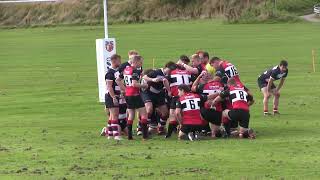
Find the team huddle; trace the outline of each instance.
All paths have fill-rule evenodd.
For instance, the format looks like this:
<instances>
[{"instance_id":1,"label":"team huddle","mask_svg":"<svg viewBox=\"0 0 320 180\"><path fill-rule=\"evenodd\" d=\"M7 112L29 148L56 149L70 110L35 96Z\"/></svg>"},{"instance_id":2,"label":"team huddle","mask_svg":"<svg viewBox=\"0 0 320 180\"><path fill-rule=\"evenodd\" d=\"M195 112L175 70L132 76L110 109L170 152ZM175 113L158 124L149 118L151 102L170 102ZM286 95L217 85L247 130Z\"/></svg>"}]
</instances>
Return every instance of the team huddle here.
<instances>
[{"instance_id":1,"label":"team huddle","mask_svg":"<svg viewBox=\"0 0 320 180\"><path fill-rule=\"evenodd\" d=\"M107 91L105 98L105 104L108 115L107 125L102 130L101 135L106 136L110 139L121 140L121 135L125 134L129 140L133 140L133 124L136 112L138 113L137 135L142 135L143 140L148 139L151 134L163 135L169 139L173 133L177 133L179 139L184 139L193 141L199 139L199 137L206 136L213 138L228 137L233 137L254 139L256 135L252 128L249 128L250 116L249 109L254 103L253 95L240 79L239 73L236 68L232 63L217 57L209 58L209 53L202 51L198 51L190 57L183 55L175 62L167 62L163 68L155 69L142 69L143 57L138 54L138 52L132 50L128 52L129 60L121 65L121 57L116 54L111 57L111 66L105 76ZM258 80L258 84L264 96L264 115L272 115L268 111L268 101L271 94L274 95L274 101L273 114L279 114L278 109L280 90L288 73L288 63L282 60L279 65L267 71L259 76ZM273 81L281 79L277 88Z\"/></svg>"}]
</instances>

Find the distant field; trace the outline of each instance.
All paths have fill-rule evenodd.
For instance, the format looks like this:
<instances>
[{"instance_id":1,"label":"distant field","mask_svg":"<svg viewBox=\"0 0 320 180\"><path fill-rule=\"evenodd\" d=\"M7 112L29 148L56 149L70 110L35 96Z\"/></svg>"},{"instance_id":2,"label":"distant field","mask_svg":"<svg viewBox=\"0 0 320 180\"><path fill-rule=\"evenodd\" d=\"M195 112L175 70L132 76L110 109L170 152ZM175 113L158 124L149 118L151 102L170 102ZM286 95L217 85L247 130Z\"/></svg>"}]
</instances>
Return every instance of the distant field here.
<instances>
[{"instance_id":1,"label":"distant field","mask_svg":"<svg viewBox=\"0 0 320 180\"><path fill-rule=\"evenodd\" d=\"M143 143L138 136L134 142L125 140L117 143L98 136L100 130L104 125L105 119L102 105L98 103L97 80L95 53L95 39L103 37L103 27L70 27L0 30L0 179L165 179L320 179L320 159L319 152L320 146L319 119L320 95L319 73L311 73L311 49L316 47L320 61L320 26L315 24L270 24L248 25L225 25L218 22L206 21L192 21L188 22L153 23L111 26L110 37L117 37L117 50L126 60L126 52L130 49L136 49L146 58L145 67L151 67L153 58L155 58L157 67L161 67L167 60L175 60L182 54L191 54L198 49L204 49L217 56L231 60L237 66L243 81L254 93L256 102L251 111L251 126L259 133L255 141L246 140L224 139L212 141L180 142L174 137L168 140L158 137ZM274 118L266 118L262 116L262 101L256 83L259 73L278 63L281 58L287 58L289 62L289 74L282 92L280 110L282 116Z\"/></svg>"}]
</instances>

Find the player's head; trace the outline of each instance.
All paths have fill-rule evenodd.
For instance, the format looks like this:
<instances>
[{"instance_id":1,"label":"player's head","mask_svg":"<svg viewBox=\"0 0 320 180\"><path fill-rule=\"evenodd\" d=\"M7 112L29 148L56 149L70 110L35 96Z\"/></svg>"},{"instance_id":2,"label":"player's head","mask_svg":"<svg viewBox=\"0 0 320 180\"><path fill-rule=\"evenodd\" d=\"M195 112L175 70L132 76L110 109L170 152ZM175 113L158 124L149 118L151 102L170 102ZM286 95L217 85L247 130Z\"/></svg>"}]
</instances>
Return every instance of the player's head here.
<instances>
[{"instance_id":1,"label":"player's head","mask_svg":"<svg viewBox=\"0 0 320 180\"><path fill-rule=\"evenodd\" d=\"M228 85L235 86L237 85L236 80L233 78L229 78L227 82Z\"/></svg>"},{"instance_id":2,"label":"player's head","mask_svg":"<svg viewBox=\"0 0 320 180\"><path fill-rule=\"evenodd\" d=\"M185 64L189 64L190 62L190 61L189 57L185 55L181 55L180 58L181 61Z\"/></svg>"},{"instance_id":3,"label":"player's head","mask_svg":"<svg viewBox=\"0 0 320 180\"><path fill-rule=\"evenodd\" d=\"M178 86L178 95L181 96L185 94L185 93L189 93L191 90L189 86L185 84L182 84Z\"/></svg>"},{"instance_id":4,"label":"player's head","mask_svg":"<svg viewBox=\"0 0 320 180\"><path fill-rule=\"evenodd\" d=\"M219 64L221 61L222 60L218 57L212 57L209 62L209 64L217 70L219 68Z\"/></svg>"},{"instance_id":5,"label":"player's head","mask_svg":"<svg viewBox=\"0 0 320 180\"><path fill-rule=\"evenodd\" d=\"M202 50L197 50L195 54L199 54L197 55L202 56L202 54L205 52Z\"/></svg>"},{"instance_id":6,"label":"player's head","mask_svg":"<svg viewBox=\"0 0 320 180\"><path fill-rule=\"evenodd\" d=\"M204 52L202 58L202 63L207 64L209 61L209 53L208 52Z\"/></svg>"},{"instance_id":7,"label":"player's head","mask_svg":"<svg viewBox=\"0 0 320 180\"><path fill-rule=\"evenodd\" d=\"M131 66L136 67L134 68L139 68L142 67L143 61L143 60L142 56L138 55L134 55L136 56L133 56L131 60L132 62L131 61Z\"/></svg>"},{"instance_id":8,"label":"player's head","mask_svg":"<svg viewBox=\"0 0 320 180\"><path fill-rule=\"evenodd\" d=\"M207 64L209 61L209 53L204 51L197 51L196 55L197 54L198 54L201 60L202 65L203 64Z\"/></svg>"},{"instance_id":9,"label":"player's head","mask_svg":"<svg viewBox=\"0 0 320 180\"><path fill-rule=\"evenodd\" d=\"M121 56L117 54L115 54L111 56L111 63L113 67L119 67L121 63Z\"/></svg>"},{"instance_id":10,"label":"player's head","mask_svg":"<svg viewBox=\"0 0 320 180\"><path fill-rule=\"evenodd\" d=\"M129 57L128 61L131 65L132 61L132 60L134 56L139 55L139 53L135 50L129 50L128 53L128 59Z\"/></svg>"},{"instance_id":11,"label":"player's head","mask_svg":"<svg viewBox=\"0 0 320 180\"><path fill-rule=\"evenodd\" d=\"M193 67L196 67L201 64L201 60L199 55L197 54L193 54L191 57L191 62Z\"/></svg>"},{"instance_id":12,"label":"player's head","mask_svg":"<svg viewBox=\"0 0 320 180\"><path fill-rule=\"evenodd\" d=\"M195 54L198 54L200 57L201 59L203 57L204 51L202 50L198 50L198 52L197 50Z\"/></svg>"},{"instance_id":13,"label":"player's head","mask_svg":"<svg viewBox=\"0 0 320 180\"><path fill-rule=\"evenodd\" d=\"M213 80L213 78L212 74L208 73L207 73L202 76L202 80L205 82L207 82L211 80Z\"/></svg>"},{"instance_id":14,"label":"player's head","mask_svg":"<svg viewBox=\"0 0 320 180\"><path fill-rule=\"evenodd\" d=\"M288 62L286 60L282 60L279 65L280 71L283 72L287 71L288 67Z\"/></svg>"},{"instance_id":15,"label":"player's head","mask_svg":"<svg viewBox=\"0 0 320 180\"><path fill-rule=\"evenodd\" d=\"M177 64L171 61L170 61L168 62L167 62L164 68L164 72L167 76L169 73L169 72L174 70L177 69Z\"/></svg>"},{"instance_id":16,"label":"player's head","mask_svg":"<svg viewBox=\"0 0 320 180\"><path fill-rule=\"evenodd\" d=\"M134 50L129 50L128 53L129 60L132 56L139 55L138 51Z\"/></svg>"}]
</instances>

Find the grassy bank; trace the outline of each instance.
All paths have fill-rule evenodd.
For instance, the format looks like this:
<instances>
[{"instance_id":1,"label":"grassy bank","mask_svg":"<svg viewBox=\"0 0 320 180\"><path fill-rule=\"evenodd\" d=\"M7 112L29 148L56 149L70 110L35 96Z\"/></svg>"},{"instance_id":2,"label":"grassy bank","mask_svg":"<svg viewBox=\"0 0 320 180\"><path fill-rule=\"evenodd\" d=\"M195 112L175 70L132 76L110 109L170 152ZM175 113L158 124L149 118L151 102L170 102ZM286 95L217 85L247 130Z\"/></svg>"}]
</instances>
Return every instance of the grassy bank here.
<instances>
[{"instance_id":1,"label":"grassy bank","mask_svg":"<svg viewBox=\"0 0 320 180\"><path fill-rule=\"evenodd\" d=\"M200 0L196 1L192 0L128 0L109 0L109 17L110 23L141 23L147 21L187 20L194 19L210 19L217 18L224 19L228 22L246 23L273 22L293 22L297 21L297 15L311 12L313 4L320 2L320 0L278 0L276 11L274 7L273 0L227 0ZM92 25L101 24L103 20L103 8L101 0L65 0L57 3L7 4L0 4L0 27L26 27L43 26L68 25L72 24L77 25Z\"/></svg>"}]
</instances>

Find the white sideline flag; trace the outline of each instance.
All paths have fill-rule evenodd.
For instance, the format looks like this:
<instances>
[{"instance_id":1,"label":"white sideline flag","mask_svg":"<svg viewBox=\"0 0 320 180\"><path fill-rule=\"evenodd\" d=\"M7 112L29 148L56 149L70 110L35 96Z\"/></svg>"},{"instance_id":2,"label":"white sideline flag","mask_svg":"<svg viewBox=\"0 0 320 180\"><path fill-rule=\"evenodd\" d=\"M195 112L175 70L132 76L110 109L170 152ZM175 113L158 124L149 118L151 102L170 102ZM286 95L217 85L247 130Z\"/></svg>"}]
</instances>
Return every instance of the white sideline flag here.
<instances>
[{"instance_id":1,"label":"white sideline flag","mask_svg":"<svg viewBox=\"0 0 320 180\"><path fill-rule=\"evenodd\" d=\"M105 93L107 92L106 88L105 75L107 71L111 66L111 56L115 54L116 54L116 43L114 38L108 38L106 39L96 39L96 52L97 66L98 78L99 98L99 102L105 102Z\"/></svg>"}]
</instances>

